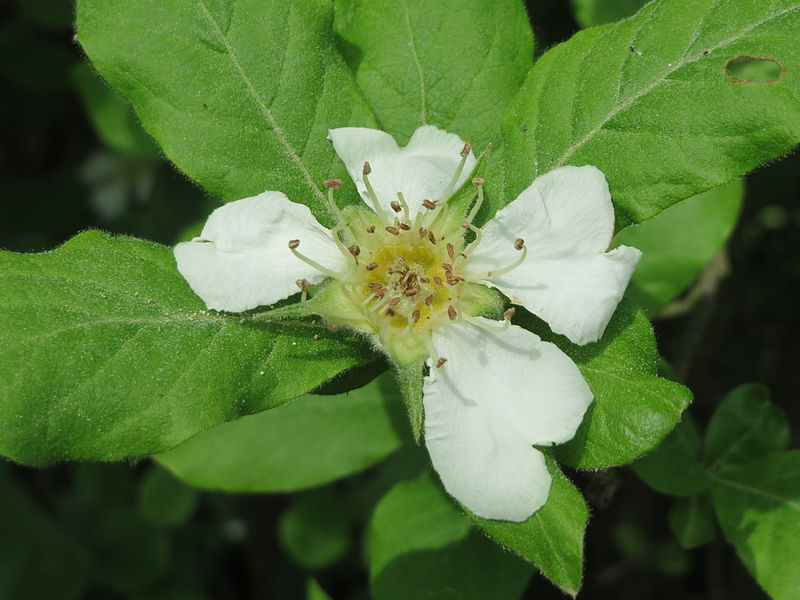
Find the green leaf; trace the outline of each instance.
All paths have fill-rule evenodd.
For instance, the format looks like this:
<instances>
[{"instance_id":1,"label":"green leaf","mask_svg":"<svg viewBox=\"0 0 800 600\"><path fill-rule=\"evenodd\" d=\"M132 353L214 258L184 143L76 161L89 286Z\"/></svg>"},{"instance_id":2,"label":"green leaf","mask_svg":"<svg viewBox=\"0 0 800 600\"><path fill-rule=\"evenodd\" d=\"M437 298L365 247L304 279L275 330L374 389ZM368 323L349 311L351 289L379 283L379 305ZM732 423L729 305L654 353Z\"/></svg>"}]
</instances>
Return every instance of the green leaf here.
<instances>
[{"instance_id":1,"label":"green leaf","mask_svg":"<svg viewBox=\"0 0 800 600\"><path fill-rule=\"evenodd\" d=\"M342 51L383 129L395 136L399 143L405 143L418 125L431 124L456 133L480 149L490 142L498 143L500 119L533 63L533 38L524 5L516 0L440 0L436 2L421 0L336 0L335 28L344 40Z\"/></svg>"},{"instance_id":2,"label":"green leaf","mask_svg":"<svg viewBox=\"0 0 800 600\"><path fill-rule=\"evenodd\" d=\"M347 551L351 542L351 516L341 495L329 488L323 488L296 496L280 518L278 530L281 542L290 557L307 570L316 570L328 567L338 561Z\"/></svg>"},{"instance_id":3,"label":"green leaf","mask_svg":"<svg viewBox=\"0 0 800 600\"><path fill-rule=\"evenodd\" d=\"M332 600L329 596L314 579L309 579L307 583L306 594L306 600Z\"/></svg>"},{"instance_id":4,"label":"green leaf","mask_svg":"<svg viewBox=\"0 0 800 600\"><path fill-rule=\"evenodd\" d=\"M686 548L692 548L706 544L714 538L716 531L714 515L710 495L703 493L687 498L678 498L674 500L669 513L669 521L671 529L682 546Z\"/></svg>"},{"instance_id":5,"label":"green leaf","mask_svg":"<svg viewBox=\"0 0 800 600\"><path fill-rule=\"evenodd\" d=\"M423 391L423 362L416 362L409 365L401 366L398 365L396 369L397 379L410 424L414 441L419 445L423 434L424 422Z\"/></svg>"},{"instance_id":6,"label":"green leaf","mask_svg":"<svg viewBox=\"0 0 800 600\"><path fill-rule=\"evenodd\" d=\"M97 75L92 70L89 65L82 63L73 68L72 77L86 107L88 115L98 135L106 145L122 154L128 155L158 157L158 150L152 139L146 134L137 120L130 105L126 102Z\"/></svg>"},{"instance_id":7,"label":"green leaf","mask_svg":"<svg viewBox=\"0 0 800 600\"><path fill-rule=\"evenodd\" d=\"M37 465L60 460L113 460L165 451L204 429L243 415L274 407L311 389L345 369L365 361L371 353L362 340L305 323L300 326L257 323L247 316L207 312L175 268L172 250L152 243L88 230L54 251L38 254L0 253L0 336L9 341L0 352L0 372L14 374L0 389L0 453L20 462Z\"/></svg>"},{"instance_id":8,"label":"green leaf","mask_svg":"<svg viewBox=\"0 0 800 600\"><path fill-rule=\"evenodd\" d=\"M213 193L228 201L254 195L267 189L284 191L292 200L320 209L325 200L319 184L330 176L350 180L327 139L328 128L346 126L373 126L375 120L352 80L347 68L335 50L331 33L332 5L329 1L234 0L79 0L77 7L77 37L98 72L129 100L145 127L179 169Z\"/></svg>"},{"instance_id":9,"label":"green leaf","mask_svg":"<svg viewBox=\"0 0 800 600\"><path fill-rule=\"evenodd\" d=\"M743 3L736 0L655 0L631 19L579 32L572 39L550 50L537 62L503 124L503 140L506 156L514 158L504 166L497 165L489 181L499 180L493 189L495 207L508 203L537 176L563 165L595 165L607 175L620 223L644 221L675 202L730 181L764 163L788 153L800 140L800 5L796 0L775 0ZM726 63L744 54L778 60L786 69L779 80L769 85L741 82L726 75Z\"/></svg>"},{"instance_id":10,"label":"green leaf","mask_svg":"<svg viewBox=\"0 0 800 600\"><path fill-rule=\"evenodd\" d=\"M0 546L0 598L38 600L51 600L55 598L66 600L83 598L89 583L89 571L92 557L63 531L60 524L39 507L14 481L7 464L0 464L0 538L3 542Z\"/></svg>"},{"instance_id":11,"label":"green leaf","mask_svg":"<svg viewBox=\"0 0 800 600\"><path fill-rule=\"evenodd\" d=\"M470 515L473 520L487 533L502 545L535 565L544 575L565 592L574 597L581 589L583 558L583 541L588 515L588 509L582 495L563 474L554 461L548 457L548 468L552 476L552 483L548 499L544 507L523 523L489 520Z\"/></svg>"},{"instance_id":12,"label":"green leaf","mask_svg":"<svg viewBox=\"0 0 800 600\"><path fill-rule=\"evenodd\" d=\"M428 472L416 479L398 483L382 498L375 510L368 531L369 567L372 597L378 600L403 599L414 597L440 598L516 600L521 594L531 574L529 566L512 555L505 552L473 529L468 519L454 507Z\"/></svg>"},{"instance_id":13,"label":"green leaf","mask_svg":"<svg viewBox=\"0 0 800 600\"><path fill-rule=\"evenodd\" d=\"M699 457L700 443L695 423L688 413L684 413L683 418L658 447L631 465L636 474L652 488L662 493L679 496L691 496L708 487L708 480Z\"/></svg>"},{"instance_id":14,"label":"green leaf","mask_svg":"<svg viewBox=\"0 0 800 600\"><path fill-rule=\"evenodd\" d=\"M623 299L601 339L597 342L583 346L572 345L566 338L550 333L541 321L528 319L523 323L548 341L553 341L575 361L594 394L594 398L573 440L556 448L558 460L578 468L589 469L625 464L654 448L678 422L682 412L691 400L691 393L687 388L657 376L659 360L652 328L644 313L628 300Z\"/></svg>"},{"instance_id":15,"label":"green leaf","mask_svg":"<svg viewBox=\"0 0 800 600\"><path fill-rule=\"evenodd\" d=\"M169 471L156 465L143 478L139 492L139 512L149 521L158 525L169 526L175 526L183 524L191 515L195 508L197 501L197 493L172 475Z\"/></svg>"},{"instance_id":16,"label":"green leaf","mask_svg":"<svg viewBox=\"0 0 800 600\"><path fill-rule=\"evenodd\" d=\"M628 295L651 315L658 314L671 301L690 285L703 268L721 248L732 233L740 212L744 190L743 183L739 180L695 196L670 207L642 224L629 226L618 233L612 242L612 248L623 244L638 248L643 252L643 256L634 273Z\"/></svg>"},{"instance_id":17,"label":"green leaf","mask_svg":"<svg viewBox=\"0 0 800 600\"><path fill-rule=\"evenodd\" d=\"M800 451L793 450L769 454L741 468L733 468L714 475L712 488L714 507L725 537L733 544L739 556L756 580L774 600L794 600L800 587L800 528Z\"/></svg>"},{"instance_id":18,"label":"green leaf","mask_svg":"<svg viewBox=\"0 0 800 600\"><path fill-rule=\"evenodd\" d=\"M338 396L306 395L277 408L210 429L157 458L164 465L185 481L197 487L240 492L277 492L294 491L319 485L356 473L378 462L400 447L408 433L397 387L392 376L387 374L364 387Z\"/></svg>"},{"instance_id":19,"label":"green leaf","mask_svg":"<svg viewBox=\"0 0 800 600\"><path fill-rule=\"evenodd\" d=\"M582 27L590 27L613 22L632 15L650 0L572 0L572 2L575 18Z\"/></svg>"},{"instance_id":20,"label":"green leaf","mask_svg":"<svg viewBox=\"0 0 800 600\"><path fill-rule=\"evenodd\" d=\"M770 393L766 386L758 384L744 384L730 392L715 411L709 423L705 443L705 462L709 471L713 471L747 464L770 452L784 449L788 446L791 434L788 422L782 411L770 402Z\"/></svg>"}]
</instances>

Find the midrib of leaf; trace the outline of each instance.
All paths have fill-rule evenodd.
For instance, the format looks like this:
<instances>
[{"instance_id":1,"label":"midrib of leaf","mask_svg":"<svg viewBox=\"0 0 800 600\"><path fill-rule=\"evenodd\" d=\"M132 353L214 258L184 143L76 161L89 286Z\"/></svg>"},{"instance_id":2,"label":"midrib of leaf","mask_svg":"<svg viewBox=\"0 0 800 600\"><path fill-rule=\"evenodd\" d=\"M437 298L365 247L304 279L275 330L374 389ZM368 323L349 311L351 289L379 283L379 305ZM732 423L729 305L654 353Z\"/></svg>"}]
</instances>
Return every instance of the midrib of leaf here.
<instances>
[{"instance_id":1,"label":"midrib of leaf","mask_svg":"<svg viewBox=\"0 0 800 600\"><path fill-rule=\"evenodd\" d=\"M721 463L726 456L727 456L742 443L745 439L749 437L750 432L759 427L766 416L768 410L762 410L757 420L751 423L734 442L729 445L712 464L707 467L707 471L711 471Z\"/></svg>"},{"instance_id":2,"label":"midrib of leaf","mask_svg":"<svg viewBox=\"0 0 800 600\"><path fill-rule=\"evenodd\" d=\"M204 17L225 49L226 53L245 86L249 94L278 140L285 153L298 169L316 197L324 204L327 199L316 185L313 178L304 163L301 157L289 141L282 128L273 114L260 97L252 82L244 70L228 38L213 17L203 0L195 0L202 11ZM289 11L294 3L288 2Z\"/></svg>"},{"instance_id":3,"label":"midrib of leaf","mask_svg":"<svg viewBox=\"0 0 800 600\"><path fill-rule=\"evenodd\" d=\"M561 571L561 575L566 575L571 581L572 577L564 561L560 560L561 555L548 532L546 527L540 522L537 522L538 528L548 547L553 549L552 553L559 558L559 570ZM563 587L563 581L559 581L556 585L560 586L565 591L572 596L575 597L580 586L580 580L579 582L578 589L566 588ZM544 570L539 569L542 574L549 579L551 579Z\"/></svg>"},{"instance_id":4,"label":"midrib of leaf","mask_svg":"<svg viewBox=\"0 0 800 600\"><path fill-rule=\"evenodd\" d=\"M777 495L766 492L757 488L755 488L736 482L725 479L715 475L710 477L714 482L730 488L736 489L750 494L770 500L779 504L785 505L800 514L800 504L790 499Z\"/></svg>"},{"instance_id":5,"label":"midrib of leaf","mask_svg":"<svg viewBox=\"0 0 800 600\"><path fill-rule=\"evenodd\" d=\"M674 412L680 416L681 411L674 408L672 404L662 396L654 392L646 386L643 386L629 379L622 377L611 372L582 365L578 367L582 371L590 371L598 374L602 376L612 378L625 383L640 390L643 393L661 401Z\"/></svg>"},{"instance_id":6,"label":"midrib of leaf","mask_svg":"<svg viewBox=\"0 0 800 600\"><path fill-rule=\"evenodd\" d=\"M415 36L414 35L407 0L400 0L405 12L405 20L410 42L409 42L414 62L417 70L419 81L420 105L420 124L423 125L427 124L426 90L424 78L424 71L417 52Z\"/></svg>"},{"instance_id":7,"label":"midrib of leaf","mask_svg":"<svg viewBox=\"0 0 800 600\"><path fill-rule=\"evenodd\" d=\"M667 70L663 75L608 113L605 118L580 139L566 149L564 153L552 164L553 168L564 165L574 154L580 148L602 130L609 121L629 108L641 98L666 81L668 77L681 68L703 58L702 56L692 59L687 59L688 53L702 32L702 20L697 33L690 41L680 61L673 63L673 67ZM744 37L754 29L784 15L800 9L800 5L796 5L780 11L750 25L738 34L719 43L707 49L711 53Z\"/></svg>"}]
</instances>

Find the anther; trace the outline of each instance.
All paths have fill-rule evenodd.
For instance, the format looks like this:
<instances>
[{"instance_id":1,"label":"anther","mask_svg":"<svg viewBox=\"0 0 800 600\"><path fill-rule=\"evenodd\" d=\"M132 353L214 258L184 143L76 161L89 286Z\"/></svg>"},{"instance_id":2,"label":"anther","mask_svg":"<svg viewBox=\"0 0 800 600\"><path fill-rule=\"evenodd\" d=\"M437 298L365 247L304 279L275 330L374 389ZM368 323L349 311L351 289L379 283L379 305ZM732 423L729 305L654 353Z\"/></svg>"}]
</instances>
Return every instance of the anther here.
<instances>
[{"instance_id":1,"label":"anther","mask_svg":"<svg viewBox=\"0 0 800 600\"><path fill-rule=\"evenodd\" d=\"M363 166L362 173L365 176L370 174L371 172L371 166L369 162L365 162Z\"/></svg>"},{"instance_id":2,"label":"anther","mask_svg":"<svg viewBox=\"0 0 800 600\"><path fill-rule=\"evenodd\" d=\"M435 297L431 294L432 295L427 296L425 300L425 304L430 307L432 305L434 298Z\"/></svg>"},{"instance_id":3,"label":"anther","mask_svg":"<svg viewBox=\"0 0 800 600\"><path fill-rule=\"evenodd\" d=\"M435 210L437 207L436 203L435 203L428 199L424 199L422 203L422 204L426 209L431 210Z\"/></svg>"},{"instance_id":4,"label":"anther","mask_svg":"<svg viewBox=\"0 0 800 600\"><path fill-rule=\"evenodd\" d=\"M411 226L406 223L400 223L399 226L400 229L406 231L410 230L411 228Z\"/></svg>"},{"instance_id":5,"label":"anther","mask_svg":"<svg viewBox=\"0 0 800 600\"><path fill-rule=\"evenodd\" d=\"M472 184L477 186L481 186L485 185L486 181L485 178L479 177L477 177L472 179Z\"/></svg>"},{"instance_id":6,"label":"anther","mask_svg":"<svg viewBox=\"0 0 800 600\"><path fill-rule=\"evenodd\" d=\"M359 246L357 245L353 245L349 247L348 248L348 252L355 257L359 256L361 251Z\"/></svg>"},{"instance_id":7,"label":"anther","mask_svg":"<svg viewBox=\"0 0 800 600\"><path fill-rule=\"evenodd\" d=\"M387 226L386 228L385 226L385 230L391 234L396 236L399 235L399 229L395 227L391 226Z\"/></svg>"},{"instance_id":8,"label":"anther","mask_svg":"<svg viewBox=\"0 0 800 600\"><path fill-rule=\"evenodd\" d=\"M362 171L364 184L367 190L367 193L371 201L374 211L380 220L381 219L385 224L386 220L386 217L381 207L377 196L368 176L372 172L371 167L369 162L365 162Z\"/></svg>"},{"instance_id":9,"label":"anther","mask_svg":"<svg viewBox=\"0 0 800 600\"><path fill-rule=\"evenodd\" d=\"M341 188L342 184L343 183L341 179L328 179L323 182L323 184L326 188L333 189L337 189Z\"/></svg>"},{"instance_id":10,"label":"anther","mask_svg":"<svg viewBox=\"0 0 800 600\"><path fill-rule=\"evenodd\" d=\"M516 311L517 310L513 307L508 308L503 314L504 318L506 321L510 321L513 317Z\"/></svg>"},{"instance_id":11,"label":"anther","mask_svg":"<svg viewBox=\"0 0 800 600\"><path fill-rule=\"evenodd\" d=\"M307 293L310 287L310 282L305 279L300 279L295 282L298 287L301 291L301 302L306 302L307 298Z\"/></svg>"},{"instance_id":12,"label":"anther","mask_svg":"<svg viewBox=\"0 0 800 600\"><path fill-rule=\"evenodd\" d=\"M365 230L369 233L374 233L376 229L377 228L373 225L371 225Z\"/></svg>"},{"instance_id":13,"label":"anther","mask_svg":"<svg viewBox=\"0 0 800 600\"><path fill-rule=\"evenodd\" d=\"M420 316L420 312L419 310L415 310L414 312L413 310L411 317L412 323L416 324L419 320Z\"/></svg>"},{"instance_id":14,"label":"anther","mask_svg":"<svg viewBox=\"0 0 800 600\"><path fill-rule=\"evenodd\" d=\"M439 277L438 276L434 276L433 279L435 284L442 286L444 285L444 284L443 280Z\"/></svg>"},{"instance_id":15,"label":"anther","mask_svg":"<svg viewBox=\"0 0 800 600\"><path fill-rule=\"evenodd\" d=\"M400 297L396 297L389 301L389 305L390 307L394 307L401 302L401 298Z\"/></svg>"},{"instance_id":16,"label":"anther","mask_svg":"<svg viewBox=\"0 0 800 600\"><path fill-rule=\"evenodd\" d=\"M367 271L371 271L378 267L378 263L373 262L366 265L365 268Z\"/></svg>"},{"instance_id":17,"label":"anther","mask_svg":"<svg viewBox=\"0 0 800 600\"><path fill-rule=\"evenodd\" d=\"M388 316L392 317L396 315L395 311L391 308L389 308L385 311L385 315Z\"/></svg>"},{"instance_id":18,"label":"anther","mask_svg":"<svg viewBox=\"0 0 800 600\"><path fill-rule=\"evenodd\" d=\"M451 273L453 269L452 265L448 263L442 263L441 265L442 269L448 273Z\"/></svg>"},{"instance_id":19,"label":"anther","mask_svg":"<svg viewBox=\"0 0 800 600\"><path fill-rule=\"evenodd\" d=\"M420 282L425 284L429 283L430 279L424 276L419 276L418 279Z\"/></svg>"},{"instance_id":20,"label":"anther","mask_svg":"<svg viewBox=\"0 0 800 600\"><path fill-rule=\"evenodd\" d=\"M460 224L460 225L463 229L467 229L470 227L470 223L469 223L466 221L462 221Z\"/></svg>"},{"instance_id":21,"label":"anther","mask_svg":"<svg viewBox=\"0 0 800 600\"><path fill-rule=\"evenodd\" d=\"M399 213L402 211L402 207L398 201L390 201L390 206L394 212Z\"/></svg>"},{"instance_id":22,"label":"anther","mask_svg":"<svg viewBox=\"0 0 800 600\"><path fill-rule=\"evenodd\" d=\"M464 145L459 155L465 158L470 154L472 148L472 144L468 140Z\"/></svg>"},{"instance_id":23,"label":"anther","mask_svg":"<svg viewBox=\"0 0 800 600\"><path fill-rule=\"evenodd\" d=\"M447 359L445 358L439 358L436 363L436 368L441 368L447 361Z\"/></svg>"},{"instance_id":24,"label":"anther","mask_svg":"<svg viewBox=\"0 0 800 600\"><path fill-rule=\"evenodd\" d=\"M454 258L454 248L453 244L447 242L446 246L447 252L449 257L452 259Z\"/></svg>"},{"instance_id":25,"label":"anther","mask_svg":"<svg viewBox=\"0 0 800 600\"><path fill-rule=\"evenodd\" d=\"M288 244L288 247L293 250L299 247L300 243L299 239L294 239L296 240L290 240Z\"/></svg>"},{"instance_id":26,"label":"anther","mask_svg":"<svg viewBox=\"0 0 800 600\"><path fill-rule=\"evenodd\" d=\"M419 235L420 238L424 238L426 236L427 232L428 231L424 228L420 227L418 231Z\"/></svg>"},{"instance_id":27,"label":"anther","mask_svg":"<svg viewBox=\"0 0 800 600\"><path fill-rule=\"evenodd\" d=\"M409 297L415 296L418 292L418 289L414 288L410 288L412 289L409 289L404 292L404 296Z\"/></svg>"},{"instance_id":28,"label":"anther","mask_svg":"<svg viewBox=\"0 0 800 600\"><path fill-rule=\"evenodd\" d=\"M458 314L455 308L451 305L449 305L448 308L448 316L450 320L456 320L458 316Z\"/></svg>"},{"instance_id":29,"label":"anther","mask_svg":"<svg viewBox=\"0 0 800 600\"><path fill-rule=\"evenodd\" d=\"M520 252L523 248L525 243L523 238L519 238L515 240L514 244L514 248Z\"/></svg>"},{"instance_id":30,"label":"anther","mask_svg":"<svg viewBox=\"0 0 800 600\"><path fill-rule=\"evenodd\" d=\"M435 236L433 232L429 231L428 234L428 239L430 242L430 243L435 245L436 244L436 240Z\"/></svg>"}]
</instances>

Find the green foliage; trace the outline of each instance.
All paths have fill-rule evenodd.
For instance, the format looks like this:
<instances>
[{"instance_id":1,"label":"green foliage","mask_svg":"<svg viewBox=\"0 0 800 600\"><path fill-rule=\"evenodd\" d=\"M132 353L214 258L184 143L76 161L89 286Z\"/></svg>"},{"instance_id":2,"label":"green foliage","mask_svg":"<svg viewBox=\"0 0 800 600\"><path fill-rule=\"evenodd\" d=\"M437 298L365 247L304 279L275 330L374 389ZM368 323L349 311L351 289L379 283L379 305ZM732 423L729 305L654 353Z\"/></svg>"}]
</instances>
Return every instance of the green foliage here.
<instances>
[{"instance_id":1,"label":"green foliage","mask_svg":"<svg viewBox=\"0 0 800 600\"><path fill-rule=\"evenodd\" d=\"M455 132L481 149L489 142L498 143L500 119L532 65L533 39L526 11L519 0L441 0L433 3L423 0L337 0L334 4L336 11L335 29L344 40L341 49L382 128L396 137L399 143L405 143L419 125L430 124Z\"/></svg>"},{"instance_id":2,"label":"green foliage","mask_svg":"<svg viewBox=\"0 0 800 600\"><path fill-rule=\"evenodd\" d=\"M307 585L306 596L306 600L332 600L328 594L323 590L315 580L309 578Z\"/></svg>"},{"instance_id":3,"label":"green foliage","mask_svg":"<svg viewBox=\"0 0 800 600\"><path fill-rule=\"evenodd\" d=\"M171 250L152 243L87 231L53 252L38 254L0 253L0 302L5 307L0 316L1 337L14 341L0 352L0 372L15 374L0 390L0 453L20 462L39 465L58 460L112 460L164 451L213 425L281 404L366 359L371 354L361 341L318 327L259 324L246 317L207 312L175 268Z\"/></svg>"},{"instance_id":4,"label":"green foliage","mask_svg":"<svg viewBox=\"0 0 800 600\"><path fill-rule=\"evenodd\" d=\"M643 251L643 256L633 276L627 295L646 310L649 315L657 315L671 301L690 285L698 274L720 249L732 233L741 209L744 186L740 180L689 198L666 209L654 217L640 224L628 226L615 236L611 246L626 245L635 247Z\"/></svg>"},{"instance_id":5,"label":"green foliage","mask_svg":"<svg viewBox=\"0 0 800 600\"><path fill-rule=\"evenodd\" d=\"M675 499L669 513L669 524L674 534L683 547L691 548L703 545L709 542L714 538L716 531L714 516L710 495L705 493L686 498Z\"/></svg>"},{"instance_id":6,"label":"green foliage","mask_svg":"<svg viewBox=\"0 0 800 600\"><path fill-rule=\"evenodd\" d=\"M715 511L725 536L734 546L739 556L758 582L774 600L794 600L800 587L800 571L796 568L800 560L800 451L792 450L768 454L742 467L729 469L714 476L712 489Z\"/></svg>"},{"instance_id":7,"label":"green foliage","mask_svg":"<svg viewBox=\"0 0 800 600\"><path fill-rule=\"evenodd\" d=\"M757 384L745 384L731 391L718 407L709 423L705 444L705 463L710 471L714 471L744 465L770 452L784 449L788 446L790 438L790 428L783 412L769 401L769 391L765 386Z\"/></svg>"},{"instance_id":8,"label":"green foliage","mask_svg":"<svg viewBox=\"0 0 800 600\"><path fill-rule=\"evenodd\" d=\"M523 323L546 339L554 340L578 365L595 397L573 440L557 448L557 456L560 461L579 468L600 468L627 463L655 447L679 420L682 412L691 400L691 393L685 387L657 376L658 355L651 326L643 312L630 302L623 300L599 342L579 347L568 342L565 338L548 333L543 324L527 319Z\"/></svg>"},{"instance_id":9,"label":"green foliage","mask_svg":"<svg viewBox=\"0 0 800 600\"><path fill-rule=\"evenodd\" d=\"M79 0L77 8L77 37L98 72L130 101L146 129L176 166L206 189L227 201L255 195L265 190L280 190L295 201L319 210L324 200L319 184L329 177L348 177L326 138L329 127L374 125L374 119L334 47L331 31L332 7L328 1L314 0L298 3L275 0L243 0L238 2L201 0L187 3L181 0Z\"/></svg>"},{"instance_id":10,"label":"green foliage","mask_svg":"<svg viewBox=\"0 0 800 600\"><path fill-rule=\"evenodd\" d=\"M500 544L532 563L549 579L569 595L576 596L581 587L583 559L583 539L588 517L588 508L581 494L562 473L555 462L548 457L548 469L552 476L552 483L548 499L544 507L523 523L487 520L471 515L474 521Z\"/></svg>"},{"instance_id":11,"label":"green foliage","mask_svg":"<svg viewBox=\"0 0 800 600\"><path fill-rule=\"evenodd\" d=\"M165 469L156 466L147 473L141 484L139 502L139 511L146 519L156 524L166 526L177 526L183 524L191 515L195 508L197 500L197 494L195 490L181 482Z\"/></svg>"},{"instance_id":12,"label":"green foliage","mask_svg":"<svg viewBox=\"0 0 800 600\"><path fill-rule=\"evenodd\" d=\"M511 111L504 118L502 139L509 162L494 168L493 204L500 207L513 199L536 176L564 164L598 166L608 178L620 223L644 221L679 200L728 182L763 163L789 152L800 140L800 79L796 74L800 69L800 7L792 0L741 3L733 0L655 0L632 18L615 24L585 30L545 54L532 69ZM726 76L727 61L745 54L774 58L787 68L778 81L768 85L744 83Z\"/></svg>"},{"instance_id":13,"label":"green foliage","mask_svg":"<svg viewBox=\"0 0 800 600\"><path fill-rule=\"evenodd\" d=\"M396 484L377 505L368 532L369 567L372 595L377 600L402 599L410 597L476 599L492 598L512 600L518 598L531 575L531 568L513 555L506 553L474 530L468 519L455 508L429 474L425 473L415 480Z\"/></svg>"},{"instance_id":14,"label":"green foliage","mask_svg":"<svg viewBox=\"0 0 800 600\"><path fill-rule=\"evenodd\" d=\"M320 485L358 472L380 461L398 448L407 437L407 428L396 385L391 375L385 375L374 382L345 394L333 396L305 395L275 409L220 425L194 437L176 448L156 458L187 483L203 488L240 492L279 492L294 491Z\"/></svg>"},{"instance_id":15,"label":"green foliage","mask_svg":"<svg viewBox=\"0 0 800 600\"><path fill-rule=\"evenodd\" d=\"M654 489L662 493L679 496L691 496L707 488L708 480L699 457L700 443L696 426L690 415L686 413L683 418L658 447L631 465L638 476Z\"/></svg>"},{"instance_id":16,"label":"green foliage","mask_svg":"<svg viewBox=\"0 0 800 600\"><path fill-rule=\"evenodd\" d=\"M650 0L572 0L576 20L583 27L590 27L616 21L629 16L633 14Z\"/></svg>"},{"instance_id":17,"label":"green foliage","mask_svg":"<svg viewBox=\"0 0 800 600\"><path fill-rule=\"evenodd\" d=\"M351 542L351 515L342 496L330 488L323 488L296 496L281 517L279 524L279 535L282 543L290 557L307 570L315 570L328 567L340 559L347 550Z\"/></svg>"}]
</instances>

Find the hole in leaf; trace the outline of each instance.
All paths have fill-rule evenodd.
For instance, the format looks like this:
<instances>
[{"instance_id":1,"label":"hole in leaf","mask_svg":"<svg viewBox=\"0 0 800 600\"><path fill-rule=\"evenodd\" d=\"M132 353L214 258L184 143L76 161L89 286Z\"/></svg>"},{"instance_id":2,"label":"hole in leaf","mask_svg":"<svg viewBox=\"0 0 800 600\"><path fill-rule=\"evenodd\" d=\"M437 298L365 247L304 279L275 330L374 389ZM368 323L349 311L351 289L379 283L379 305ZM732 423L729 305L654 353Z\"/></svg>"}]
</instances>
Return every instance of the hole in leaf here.
<instances>
[{"instance_id":1,"label":"hole in leaf","mask_svg":"<svg viewBox=\"0 0 800 600\"><path fill-rule=\"evenodd\" d=\"M727 61L724 68L726 77L734 82L741 83L773 83L778 81L782 74L786 71L786 67L776 59L768 57L762 57L747 55L741 55Z\"/></svg>"}]
</instances>

